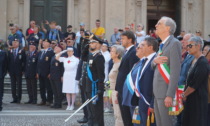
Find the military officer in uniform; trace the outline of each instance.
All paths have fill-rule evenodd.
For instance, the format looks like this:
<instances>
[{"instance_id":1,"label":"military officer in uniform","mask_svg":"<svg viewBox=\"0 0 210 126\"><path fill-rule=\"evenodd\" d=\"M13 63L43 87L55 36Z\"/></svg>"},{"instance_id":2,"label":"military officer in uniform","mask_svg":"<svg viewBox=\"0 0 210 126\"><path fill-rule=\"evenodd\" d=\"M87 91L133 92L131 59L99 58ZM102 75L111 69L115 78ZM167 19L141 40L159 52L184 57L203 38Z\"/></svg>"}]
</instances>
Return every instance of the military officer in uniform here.
<instances>
[{"instance_id":1,"label":"military officer in uniform","mask_svg":"<svg viewBox=\"0 0 210 126\"><path fill-rule=\"evenodd\" d=\"M20 103L22 94L22 76L24 72L25 62L26 58L25 51L21 49L19 45L20 45L19 41L16 37L12 43L13 49L11 49L8 53L8 65L9 63L8 70L11 80L11 85L13 101L10 103ZM16 90L17 88L17 92L16 94Z\"/></svg>"},{"instance_id":2,"label":"military officer in uniform","mask_svg":"<svg viewBox=\"0 0 210 126\"><path fill-rule=\"evenodd\" d=\"M4 51L0 49L0 110L1 112L3 108L2 107L3 94L4 86L4 78L7 72L7 63L8 65L7 60L8 62L7 57L7 53ZM1 44L0 46L2 46Z\"/></svg>"},{"instance_id":3,"label":"military officer in uniform","mask_svg":"<svg viewBox=\"0 0 210 126\"><path fill-rule=\"evenodd\" d=\"M36 74L37 66L38 56L38 52L36 48L37 46L36 42L32 41L30 41L29 44L29 51L26 56L26 61L25 72L25 76L27 85L27 89L29 98L28 102L24 103L27 104L36 104L37 102L37 81Z\"/></svg>"},{"instance_id":4,"label":"military officer in uniform","mask_svg":"<svg viewBox=\"0 0 210 126\"><path fill-rule=\"evenodd\" d=\"M52 49L50 47L51 41L47 39L43 42L43 50L39 52L37 68L37 78L39 78L40 86L40 93L42 101L37 105L45 105L49 106L52 103L53 99L53 94L52 89L51 87L49 77L50 79L50 65L51 59L54 55L54 53ZM47 95L46 97L46 93L47 91Z\"/></svg>"},{"instance_id":5,"label":"military officer in uniform","mask_svg":"<svg viewBox=\"0 0 210 126\"><path fill-rule=\"evenodd\" d=\"M62 97L63 99L62 90L62 80L64 71L64 67L62 62L59 62L55 57L57 56L53 56L51 60L50 73L50 80L52 89L54 96L54 102L52 106L50 107L53 108L62 108ZM57 54L59 54L63 49L61 45L59 44L57 44L54 49L54 53Z\"/></svg>"},{"instance_id":6,"label":"military officer in uniform","mask_svg":"<svg viewBox=\"0 0 210 126\"><path fill-rule=\"evenodd\" d=\"M90 40L89 48L90 50L90 54L87 61L87 69L86 94L88 99L90 99L94 96L96 95L99 96L95 99L94 99L92 103L88 104L88 123L84 125L91 126L104 126L103 104L104 83L105 74L104 73L104 64L105 60L103 56L100 51L101 45L104 42L99 39L100 38L94 37L93 38L95 39Z\"/></svg>"},{"instance_id":7,"label":"military officer in uniform","mask_svg":"<svg viewBox=\"0 0 210 126\"><path fill-rule=\"evenodd\" d=\"M78 67L76 78L77 82L78 81L80 89L80 91L82 102L83 104L86 100L85 88L86 82L86 76L87 76L86 72L87 72L86 70L87 60L89 52L89 34L88 34L83 30L85 29L80 29L81 36L80 41L80 43L78 45L78 50L79 52L77 53L81 54L80 57L81 57L80 60ZM88 121L88 112L87 107L86 105L83 109L84 117L81 119L77 120L78 123L87 123Z\"/></svg>"}]
</instances>

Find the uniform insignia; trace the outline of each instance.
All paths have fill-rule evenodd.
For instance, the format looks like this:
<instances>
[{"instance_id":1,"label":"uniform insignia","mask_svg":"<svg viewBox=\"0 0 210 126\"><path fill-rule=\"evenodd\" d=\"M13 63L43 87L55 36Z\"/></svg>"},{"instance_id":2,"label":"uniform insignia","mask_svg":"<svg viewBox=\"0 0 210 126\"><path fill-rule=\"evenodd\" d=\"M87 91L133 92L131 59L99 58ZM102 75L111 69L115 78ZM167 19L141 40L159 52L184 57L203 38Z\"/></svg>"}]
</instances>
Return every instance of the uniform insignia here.
<instances>
[{"instance_id":1,"label":"uniform insignia","mask_svg":"<svg viewBox=\"0 0 210 126\"><path fill-rule=\"evenodd\" d=\"M91 66L93 62L92 58L90 61L89 59L89 63Z\"/></svg>"},{"instance_id":2,"label":"uniform insignia","mask_svg":"<svg viewBox=\"0 0 210 126\"><path fill-rule=\"evenodd\" d=\"M35 58L33 58L32 60L33 64L35 62Z\"/></svg>"},{"instance_id":3,"label":"uniform insignia","mask_svg":"<svg viewBox=\"0 0 210 126\"><path fill-rule=\"evenodd\" d=\"M58 66L58 62L57 63L56 61L55 66Z\"/></svg>"},{"instance_id":4,"label":"uniform insignia","mask_svg":"<svg viewBox=\"0 0 210 126\"><path fill-rule=\"evenodd\" d=\"M10 52L12 53L13 52L11 48Z\"/></svg>"},{"instance_id":5,"label":"uniform insignia","mask_svg":"<svg viewBox=\"0 0 210 126\"><path fill-rule=\"evenodd\" d=\"M19 54L20 54L22 50L19 50Z\"/></svg>"},{"instance_id":6,"label":"uniform insignia","mask_svg":"<svg viewBox=\"0 0 210 126\"><path fill-rule=\"evenodd\" d=\"M23 56L19 55L19 59L23 58L21 57Z\"/></svg>"},{"instance_id":7,"label":"uniform insignia","mask_svg":"<svg viewBox=\"0 0 210 126\"><path fill-rule=\"evenodd\" d=\"M47 57L44 59L47 61L50 59Z\"/></svg>"}]
</instances>

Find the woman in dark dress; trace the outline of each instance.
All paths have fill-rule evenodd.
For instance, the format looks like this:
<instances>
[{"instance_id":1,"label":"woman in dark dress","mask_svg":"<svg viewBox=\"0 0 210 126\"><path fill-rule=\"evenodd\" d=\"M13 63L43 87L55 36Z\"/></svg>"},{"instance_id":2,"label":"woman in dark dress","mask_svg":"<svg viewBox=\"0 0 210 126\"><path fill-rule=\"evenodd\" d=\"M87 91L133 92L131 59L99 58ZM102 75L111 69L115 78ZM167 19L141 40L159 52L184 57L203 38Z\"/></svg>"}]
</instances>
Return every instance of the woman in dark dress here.
<instances>
[{"instance_id":1,"label":"woman in dark dress","mask_svg":"<svg viewBox=\"0 0 210 126\"><path fill-rule=\"evenodd\" d=\"M187 82L185 90L183 94L182 95L184 103L183 119L183 123L182 126L207 126L207 120L208 100L208 90L207 92L208 79L209 67L208 62L204 56L203 57L202 52L203 42L200 37L191 37L189 41L187 46L188 48L189 54L194 55L195 58L192 63L188 73Z\"/></svg>"}]
</instances>

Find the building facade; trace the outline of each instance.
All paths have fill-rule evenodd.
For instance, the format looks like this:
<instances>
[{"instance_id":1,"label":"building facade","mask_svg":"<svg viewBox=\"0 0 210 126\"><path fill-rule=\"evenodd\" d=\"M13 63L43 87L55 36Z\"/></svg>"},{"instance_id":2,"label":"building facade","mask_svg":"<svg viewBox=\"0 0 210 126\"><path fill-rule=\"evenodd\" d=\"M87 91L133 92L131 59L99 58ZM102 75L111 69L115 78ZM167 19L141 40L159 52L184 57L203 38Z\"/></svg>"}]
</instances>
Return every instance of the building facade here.
<instances>
[{"instance_id":1,"label":"building facade","mask_svg":"<svg viewBox=\"0 0 210 126\"><path fill-rule=\"evenodd\" d=\"M75 32L79 30L79 23L84 21L86 28L90 30L95 27L95 20L100 18L101 22L101 26L105 27L106 31L106 37L108 40L113 32L113 27L123 28L129 24L134 23L135 26L140 23L144 25L147 32L149 28L154 28L158 20L162 16L169 16L173 18L177 23L177 35L181 30L185 30L187 32L195 33L196 30L201 30L203 39L208 39L208 35L210 34L210 17L208 13L210 12L210 0L0 0L0 39L6 40L9 33L9 24L12 23L19 24L23 30L24 34L29 25L30 20L35 20L39 24L44 20L55 21L62 26L64 32L67 25L72 25Z\"/></svg>"}]
</instances>

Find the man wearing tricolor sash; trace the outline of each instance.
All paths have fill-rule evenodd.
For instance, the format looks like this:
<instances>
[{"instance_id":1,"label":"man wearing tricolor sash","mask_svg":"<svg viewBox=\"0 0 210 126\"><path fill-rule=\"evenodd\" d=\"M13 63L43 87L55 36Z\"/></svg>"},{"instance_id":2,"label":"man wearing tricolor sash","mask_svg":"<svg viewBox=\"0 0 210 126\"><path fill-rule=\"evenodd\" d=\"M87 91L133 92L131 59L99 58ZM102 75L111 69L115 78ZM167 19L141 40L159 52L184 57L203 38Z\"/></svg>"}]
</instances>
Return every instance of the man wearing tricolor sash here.
<instances>
[{"instance_id":1,"label":"man wearing tricolor sash","mask_svg":"<svg viewBox=\"0 0 210 126\"><path fill-rule=\"evenodd\" d=\"M175 95L178 83L180 73L181 65L181 44L173 35L176 29L176 24L174 20L168 17L162 17L158 22L155 27L156 27L156 33L162 41L161 45L160 43L159 53L155 59L153 61L152 66L155 70L154 74L153 83L153 91L155 99L154 100L154 106L156 121L157 126L173 126L173 116L169 116L169 108L175 106L175 103L173 103L173 98L175 98Z\"/></svg>"}]
</instances>

